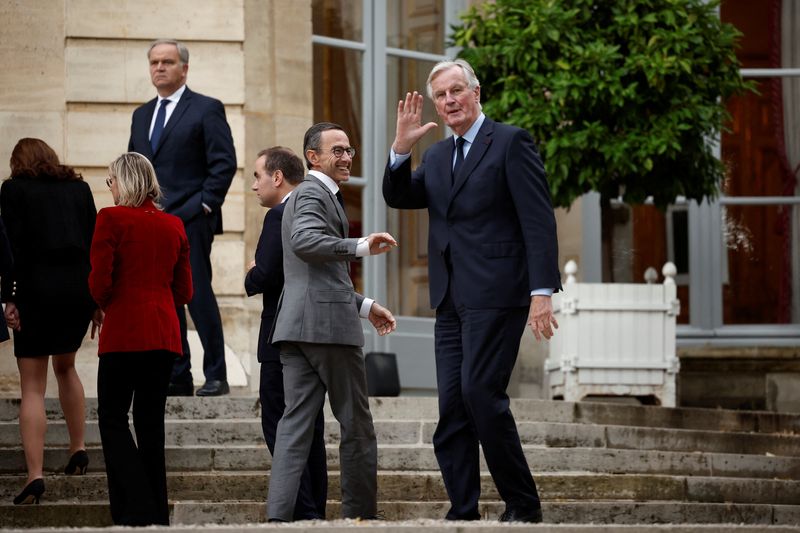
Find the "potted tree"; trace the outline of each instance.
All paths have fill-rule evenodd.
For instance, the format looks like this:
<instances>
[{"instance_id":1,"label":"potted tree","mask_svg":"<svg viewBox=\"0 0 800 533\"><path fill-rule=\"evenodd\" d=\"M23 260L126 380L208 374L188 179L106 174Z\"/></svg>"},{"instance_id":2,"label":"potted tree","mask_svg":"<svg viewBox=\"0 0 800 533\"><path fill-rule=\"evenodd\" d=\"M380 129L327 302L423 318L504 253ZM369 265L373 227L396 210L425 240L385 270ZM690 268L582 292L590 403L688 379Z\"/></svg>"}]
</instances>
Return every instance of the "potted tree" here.
<instances>
[{"instance_id":1,"label":"potted tree","mask_svg":"<svg viewBox=\"0 0 800 533\"><path fill-rule=\"evenodd\" d=\"M679 196L698 202L717 195L726 170L712 146L730 117L724 104L729 96L754 88L741 78L734 48L739 34L734 27L719 20L717 0L498 0L473 7L462 16L462 25L453 28L452 41L480 75L485 113L492 118L530 130L542 153L555 206L569 207L575 199L589 191L600 192L603 225L604 271L613 271L611 202L615 198L632 205L650 200L663 210ZM568 281L561 302L563 339L554 338L546 368L554 381L601 385L583 390L640 396L654 390L663 404L674 404L676 285L668 275L664 286L613 289L582 287ZM600 341L565 346L563 342L590 335L593 313L598 317ZM660 346L651 341L619 343L627 336L660 336ZM582 334L571 336L563 326L582 313L574 324ZM609 320L622 324L619 336L608 331ZM618 295L640 293L641 297L618 299ZM563 393L564 398L578 399L581 395Z\"/></svg>"},{"instance_id":2,"label":"potted tree","mask_svg":"<svg viewBox=\"0 0 800 533\"><path fill-rule=\"evenodd\" d=\"M468 9L452 36L453 44L462 47L460 54L479 71L486 115L531 131L542 153L555 206L569 207L576 198L591 190L600 192L605 246L610 246L610 201L619 197L628 204L639 204L649 198L662 210L680 196L696 201L716 197L726 169L716 156L712 147L729 117L724 101L730 96L754 87L741 78L734 47L739 34L733 25L722 23L717 14L718 0L618 0L604 3L591 0L499 0ZM614 254L604 252L604 260L611 261Z\"/></svg>"}]
</instances>

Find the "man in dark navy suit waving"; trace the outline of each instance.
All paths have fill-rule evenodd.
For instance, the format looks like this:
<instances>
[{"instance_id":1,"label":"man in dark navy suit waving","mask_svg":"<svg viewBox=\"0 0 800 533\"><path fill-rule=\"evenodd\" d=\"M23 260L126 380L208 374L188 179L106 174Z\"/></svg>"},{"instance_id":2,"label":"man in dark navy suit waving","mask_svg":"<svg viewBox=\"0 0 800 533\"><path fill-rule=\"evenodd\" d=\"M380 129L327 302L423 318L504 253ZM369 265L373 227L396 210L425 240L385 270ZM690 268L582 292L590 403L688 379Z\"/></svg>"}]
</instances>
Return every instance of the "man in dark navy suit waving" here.
<instances>
[{"instance_id":1,"label":"man in dark navy suit waving","mask_svg":"<svg viewBox=\"0 0 800 533\"><path fill-rule=\"evenodd\" d=\"M212 273L210 255L214 235L222 233L221 207L236 170L236 160L231 131L226 119L224 107L220 101L191 91L186 85L189 52L183 44L173 40L159 40L152 43L148 52L151 80L158 93L158 97L137 108L133 114L128 150L141 153L151 160L164 196L162 203L166 211L183 219L189 243L194 295L188 306L203 347L205 384L197 391L197 396L214 396L228 393L222 324L217 302L211 286ZM191 374L185 311L182 305L177 309L181 328L184 356L176 361L169 389L170 395L192 395L194 391Z\"/></svg>"},{"instance_id":2,"label":"man in dark navy suit waving","mask_svg":"<svg viewBox=\"0 0 800 533\"><path fill-rule=\"evenodd\" d=\"M419 166L412 172L409 156L414 144L437 124L421 124L423 95L409 93L398 104L396 135L383 181L383 195L389 207L429 210L429 274L431 306L436 309L435 345L440 418L432 441L451 503L447 519L474 520L479 518L480 475L479 443L491 475L506 506L500 521L541 522L542 516L539 497L522 449L506 391L526 322L537 339L551 337L555 323L550 296L561 287L557 259L556 224L542 162L530 135L524 130L492 121L481 112L479 82L470 65L462 60L438 62L428 76L427 89L439 116L455 134L427 149Z\"/></svg>"}]
</instances>

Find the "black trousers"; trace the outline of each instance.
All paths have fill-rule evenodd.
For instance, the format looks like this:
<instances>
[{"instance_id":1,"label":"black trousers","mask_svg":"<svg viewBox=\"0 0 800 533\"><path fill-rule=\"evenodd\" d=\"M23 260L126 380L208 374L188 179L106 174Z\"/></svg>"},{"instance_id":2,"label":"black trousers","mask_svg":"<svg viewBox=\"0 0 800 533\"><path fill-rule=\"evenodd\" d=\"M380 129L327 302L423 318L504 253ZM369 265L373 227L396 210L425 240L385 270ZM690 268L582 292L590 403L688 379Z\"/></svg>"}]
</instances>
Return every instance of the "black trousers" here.
<instances>
[{"instance_id":1,"label":"black trousers","mask_svg":"<svg viewBox=\"0 0 800 533\"><path fill-rule=\"evenodd\" d=\"M530 509L540 506L537 490L524 455L506 391L517 356L520 341L527 319L528 308L472 309L462 306L451 285L445 299L436 311L435 342L439 412L439 421L433 437L434 450L451 503L446 518L456 520L479 520L480 472L479 442L483 450L488 468L500 495L508 507Z\"/></svg>"},{"instance_id":2,"label":"black trousers","mask_svg":"<svg viewBox=\"0 0 800 533\"><path fill-rule=\"evenodd\" d=\"M165 351L107 353L100 355L98 373L98 412L100 433L106 467L111 513L114 524L132 526L169 525L165 460L165 404L170 375L176 354ZM136 436L135 443L129 428L128 414L133 404L133 423Z\"/></svg>"},{"instance_id":3,"label":"black trousers","mask_svg":"<svg viewBox=\"0 0 800 533\"><path fill-rule=\"evenodd\" d=\"M321 408L314 424L314 430L308 462L302 474L293 516L293 520L325 519L328 483L323 411ZM264 437L270 452L274 457L277 426L285 408L285 402L282 366L280 360L265 357L261 364L259 393L261 404L261 420Z\"/></svg>"},{"instance_id":4,"label":"black trousers","mask_svg":"<svg viewBox=\"0 0 800 533\"><path fill-rule=\"evenodd\" d=\"M197 216L184 224L190 247L190 259L193 287L193 298L187 305L204 351L203 364L205 380L227 380L222 322L216 298L212 288L212 270L210 256L217 219L217 214ZM187 324L184 306L179 306L177 311L181 333L184 357L176 359L171 381L177 383L192 383L190 351L187 336Z\"/></svg>"}]
</instances>

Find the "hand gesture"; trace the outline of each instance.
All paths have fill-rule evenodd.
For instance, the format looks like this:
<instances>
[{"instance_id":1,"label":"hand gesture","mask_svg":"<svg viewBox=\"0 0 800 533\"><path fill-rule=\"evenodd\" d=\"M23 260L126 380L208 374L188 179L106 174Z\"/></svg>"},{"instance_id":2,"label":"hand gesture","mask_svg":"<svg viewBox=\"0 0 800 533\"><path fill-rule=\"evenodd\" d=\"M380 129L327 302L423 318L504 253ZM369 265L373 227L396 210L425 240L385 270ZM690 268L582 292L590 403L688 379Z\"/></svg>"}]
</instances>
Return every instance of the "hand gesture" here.
<instances>
[{"instance_id":1,"label":"hand gesture","mask_svg":"<svg viewBox=\"0 0 800 533\"><path fill-rule=\"evenodd\" d=\"M396 136L392 147L395 153L400 154L408 154L421 137L438 125L434 122L429 122L423 125L421 123L423 103L424 97L416 91L413 93L407 93L405 99L399 101L397 115Z\"/></svg>"},{"instance_id":2,"label":"hand gesture","mask_svg":"<svg viewBox=\"0 0 800 533\"><path fill-rule=\"evenodd\" d=\"M380 336L384 336L390 333L396 329L396 321L391 312L376 302L373 302L368 317L371 322Z\"/></svg>"},{"instance_id":3,"label":"hand gesture","mask_svg":"<svg viewBox=\"0 0 800 533\"><path fill-rule=\"evenodd\" d=\"M540 341L542 336L546 339L550 339L554 333L553 328L558 329L558 324L553 314L552 307L551 297L545 296L532 296L528 320L527 324L529 325L537 341Z\"/></svg>"},{"instance_id":4,"label":"hand gesture","mask_svg":"<svg viewBox=\"0 0 800 533\"><path fill-rule=\"evenodd\" d=\"M14 302L7 302L5 308L4 315L7 325L12 329L16 331L21 331L19 312Z\"/></svg>"},{"instance_id":5,"label":"hand gesture","mask_svg":"<svg viewBox=\"0 0 800 533\"><path fill-rule=\"evenodd\" d=\"M94 311L92 318L91 339L95 338L96 333L98 333L103 323L104 319L104 312L99 308Z\"/></svg>"},{"instance_id":6,"label":"hand gesture","mask_svg":"<svg viewBox=\"0 0 800 533\"><path fill-rule=\"evenodd\" d=\"M388 252L393 248L398 246L398 244L394 238L388 233L382 232L384 233L373 233L366 237L369 244L370 255L376 255Z\"/></svg>"}]
</instances>

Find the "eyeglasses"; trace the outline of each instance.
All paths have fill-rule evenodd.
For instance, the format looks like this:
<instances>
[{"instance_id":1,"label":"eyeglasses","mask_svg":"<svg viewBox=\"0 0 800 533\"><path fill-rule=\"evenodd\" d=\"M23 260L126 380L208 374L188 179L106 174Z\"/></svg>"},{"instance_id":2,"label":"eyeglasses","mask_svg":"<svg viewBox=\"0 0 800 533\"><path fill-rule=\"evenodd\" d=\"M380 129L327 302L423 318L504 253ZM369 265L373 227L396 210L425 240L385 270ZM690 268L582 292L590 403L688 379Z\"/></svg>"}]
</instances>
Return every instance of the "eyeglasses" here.
<instances>
[{"instance_id":1,"label":"eyeglasses","mask_svg":"<svg viewBox=\"0 0 800 533\"><path fill-rule=\"evenodd\" d=\"M354 157L356 153L356 149L352 147L344 147L336 146L330 150L336 158L341 158L346 152L350 158Z\"/></svg>"},{"instance_id":2,"label":"eyeglasses","mask_svg":"<svg viewBox=\"0 0 800 533\"><path fill-rule=\"evenodd\" d=\"M113 181L114 181L112 177L107 177L105 181L106 184L108 188L111 188Z\"/></svg>"}]
</instances>

